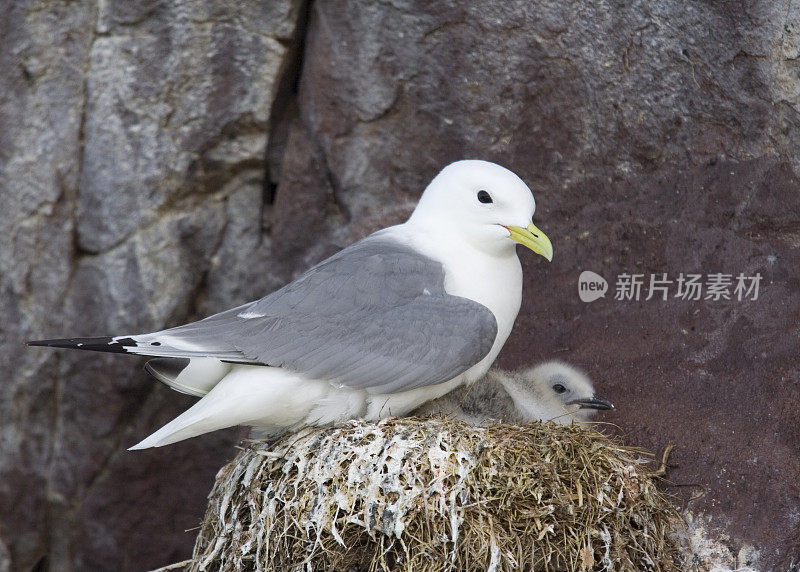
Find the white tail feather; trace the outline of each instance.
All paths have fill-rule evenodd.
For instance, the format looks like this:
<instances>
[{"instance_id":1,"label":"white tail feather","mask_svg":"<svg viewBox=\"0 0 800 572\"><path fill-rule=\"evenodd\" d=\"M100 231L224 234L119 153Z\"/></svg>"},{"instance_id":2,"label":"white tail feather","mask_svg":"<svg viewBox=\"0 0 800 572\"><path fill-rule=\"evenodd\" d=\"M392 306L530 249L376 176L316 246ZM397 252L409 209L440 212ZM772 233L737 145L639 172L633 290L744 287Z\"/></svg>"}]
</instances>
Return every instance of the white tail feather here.
<instances>
[{"instance_id":1,"label":"white tail feather","mask_svg":"<svg viewBox=\"0 0 800 572\"><path fill-rule=\"evenodd\" d=\"M305 420L315 403L331 389L330 385L324 382L302 380L295 375L280 368L241 365L235 367L200 400L185 412L128 450L136 450L163 446L219 429L240 425L264 426L264 419L269 419L269 426L289 427Z\"/></svg>"}]
</instances>

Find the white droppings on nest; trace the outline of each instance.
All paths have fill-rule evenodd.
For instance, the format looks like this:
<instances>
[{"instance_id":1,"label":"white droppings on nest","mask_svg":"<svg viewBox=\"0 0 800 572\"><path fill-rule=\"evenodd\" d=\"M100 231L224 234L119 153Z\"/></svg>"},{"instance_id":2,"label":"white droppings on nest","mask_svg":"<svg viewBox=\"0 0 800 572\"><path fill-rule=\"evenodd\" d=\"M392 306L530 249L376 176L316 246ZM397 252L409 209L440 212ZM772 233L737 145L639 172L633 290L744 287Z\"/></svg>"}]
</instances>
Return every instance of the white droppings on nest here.
<instances>
[{"instance_id":1,"label":"white droppings on nest","mask_svg":"<svg viewBox=\"0 0 800 572\"><path fill-rule=\"evenodd\" d=\"M343 427L307 430L274 443L252 442L237 458L219 472L190 570L315 570L408 571L554 569L681 570L673 528L679 524L676 511L655 486L643 451L622 446L616 441L582 427L535 423L523 426L499 425L472 427L453 419L387 419L377 423L354 421Z\"/></svg>"},{"instance_id":2,"label":"white droppings on nest","mask_svg":"<svg viewBox=\"0 0 800 572\"><path fill-rule=\"evenodd\" d=\"M354 425L355 431L343 434L337 432L316 434L312 439L283 440L271 453L281 459L283 475L289 476L293 473L304 475L304 479L315 484L315 498L309 511L298 520L303 529L318 536L320 531L328 530L343 547L344 543L336 527L342 515L348 515L344 522L362 527L372 535L379 534L400 538L406 527L405 517L412 513L420 498L433 496L438 504L435 510L449 515L453 534L449 540L456 542L461 519L458 499L466 500L465 479L477 462L473 453L455 450L448 433L428 433L422 430L395 434L387 431L383 424L373 425ZM432 482L423 481L414 466L421 451L427 451L427 459L434 478ZM444 483L454 474L457 481ZM286 498L285 490L279 496ZM334 477L338 481L331 486ZM338 475L346 476L339 481Z\"/></svg>"}]
</instances>

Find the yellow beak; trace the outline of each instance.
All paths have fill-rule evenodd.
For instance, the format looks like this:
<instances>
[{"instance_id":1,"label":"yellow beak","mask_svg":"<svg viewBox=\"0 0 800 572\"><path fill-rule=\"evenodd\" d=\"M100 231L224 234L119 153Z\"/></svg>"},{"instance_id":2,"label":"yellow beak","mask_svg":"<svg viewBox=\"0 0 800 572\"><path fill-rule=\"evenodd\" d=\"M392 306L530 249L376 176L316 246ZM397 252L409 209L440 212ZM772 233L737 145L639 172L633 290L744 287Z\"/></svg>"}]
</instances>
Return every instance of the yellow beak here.
<instances>
[{"instance_id":1,"label":"yellow beak","mask_svg":"<svg viewBox=\"0 0 800 572\"><path fill-rule=\"evenodd\" d=\"M510 238L544 257L549 261L552 261L553 253L553 247L548 237L531 222L527 228L512 226L506 227L510 234Z\"/></svg>"}]
</instances>

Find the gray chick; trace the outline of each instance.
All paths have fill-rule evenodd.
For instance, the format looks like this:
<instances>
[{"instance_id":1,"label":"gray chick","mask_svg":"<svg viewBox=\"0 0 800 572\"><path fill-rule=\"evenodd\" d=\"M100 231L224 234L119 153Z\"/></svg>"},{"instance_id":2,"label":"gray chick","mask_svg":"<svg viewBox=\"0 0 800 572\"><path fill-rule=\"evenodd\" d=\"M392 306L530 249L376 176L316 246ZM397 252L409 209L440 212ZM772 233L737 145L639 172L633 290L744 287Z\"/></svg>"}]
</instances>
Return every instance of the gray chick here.
<instances>
[{"instance_id":1,"label":"gray chick","mask_svg":"<svg viewBox=\"0 0 800 572\"><path fill-rule=\"evenodd\" d=\"M490 421L499 421L518 424L537 420L546 421L551 420L557 423L567 425L575 421L585 425L598 410L614 409L610 401L594 393L592 382L585 374L573 367L558 361L551 361L517 372L508 372L494 369L489 371L486 376L468 387L461 387L435 400L425 403L411 414L419 416L452 416L474 425Z\"/></svg>"}]
</instances>

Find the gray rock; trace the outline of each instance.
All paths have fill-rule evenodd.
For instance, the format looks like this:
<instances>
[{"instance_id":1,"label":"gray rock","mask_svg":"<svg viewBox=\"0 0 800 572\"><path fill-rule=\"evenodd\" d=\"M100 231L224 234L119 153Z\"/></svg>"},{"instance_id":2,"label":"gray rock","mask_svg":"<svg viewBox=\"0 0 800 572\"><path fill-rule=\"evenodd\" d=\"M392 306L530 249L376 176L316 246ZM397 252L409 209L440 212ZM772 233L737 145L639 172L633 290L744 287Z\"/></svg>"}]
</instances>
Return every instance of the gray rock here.
<instances>
[{"instance_id":1,"label":"gray rock","mask_svg":"<svg viewBox=\"0 0 800 572\"><path fill-rule=\"evenodd\" d=\"M195 201L201 192L217 193L234 172L244 169L262 169L268 121L277 86L276 80L287 50L285 46L287 22L295 10L289 2L277 3L273 13L250 14L248 9L233 10L234 4L222 2L157 3L144 14L133 14L125 1L102 5L97 24L100 35L94 39L89 56L87 84L87 104L78 208L78 245L92 253L105 251L182 204L182 197Z\"/></svg>"},{"instance_id":2,"label":"gray rock","mask_svg":"<svg viewBox=\"0 0 800 572\"><path fill-rule=\"evenodd\" d=\"M299 2L146 2L11 3L3 17L0 57L0 221L5 239L0 246L0 284L2 384L0 390L0 529L13 569L27 569L40 562L49 569L144 569L189 554L193 538L183 531L197 524L214 472L229 455L234 431L162 456L131 458L124 451L132 442L189 403L154 386L136 360L24 350L22 341L40 337L150 330L241 302L234 291L209 281L212 264L239 218L234 205L246 193L258 218L248 230L250 242L259 243L269 122L283 68L287 63L300 8ZM172 485L159 480L168 466L173 467ZM270 287L282 278L261 279Z\"/></svg>"},{"instance_id":3,"label":"gray rock","mask_svg":"<svg viewBox=\"0 0 800 572\"><path fill-rule=\"evenodd\" d=\"M7 548L4 543L0 539L0 572L10 572L11 568L11 560L9 552Z\"/></svg>"}]
</instances>

